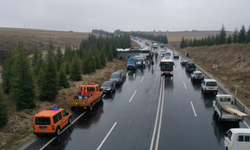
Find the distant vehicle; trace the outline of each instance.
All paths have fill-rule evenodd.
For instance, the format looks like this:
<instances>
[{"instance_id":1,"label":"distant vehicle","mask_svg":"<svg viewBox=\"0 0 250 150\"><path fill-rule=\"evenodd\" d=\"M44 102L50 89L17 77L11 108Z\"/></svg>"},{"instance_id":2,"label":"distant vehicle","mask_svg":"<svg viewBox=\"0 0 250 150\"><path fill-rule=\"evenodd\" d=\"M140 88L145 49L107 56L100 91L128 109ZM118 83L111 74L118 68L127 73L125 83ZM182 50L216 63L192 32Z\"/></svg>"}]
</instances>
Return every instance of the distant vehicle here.
<instances>
[{"instance_id":1,"label":"distant vehicle","mask_svg":"<svg viewBox=\"0 0 250 150\"><path fill-rule=\"evenodd\" d=\"M153 43L153 48L157 49L158 47L157 43Z\"/></svg>"},{"instance_id":2,"label":"distant vehicle","mask_svg":"<svg viewBox=\"0 0 250 150\"><path fill-rule=\"evenodd\" d=\"M180 63L182 64L180 65L185 65L189 62L188 61L187 59L181 59Z\"/></svg>"},{"instance_id":3,"label":"distant vehicle","mask_svg":"<svg viewBox=\"0 0 250 150\"><path fill-rule=\"evenodd\" d=\"M100 88L100 90L101 88L104 94L108 93L112 94L116 89L116 81L105 81Z\"/></svg>"},{"instance_id":4,"label":"distant vehicle","mask_svg":"<svg viewBox=\"0 0 250 150\"><path fill-rule=\"evenodd\" d=\"M110 81L115 81L117 85L121 85L123 82L123 78L122 73L119 72L115 72L111 74Z\"/></svg>"},{"instance_id":5,"label":"distant vehicle","mask_svg":"<svg viewBox=\"0 0 250 150\"><path fill-rule=\"evenodd\" d=\"M136 63L138 68L139 67L145 68L146 64L146 56L135 56L135 57L137 61Z\"/></svg>"},{"instance_id":6,"label":"distant vehicle","mask_svg":"<svg viewBox=\"0 0 250 150\"><path fill-rule=\"evenodd\" d=\"M217 118L218 116L218 120L221 121L234 121L239 122L244 120L244 117L247 117L248 115L238 110L235 105L235 100L231 95L227 94L219 94L221 95L216 95L216 97L214 101L213 102L214 113Z\"/></svg>"},{"instance_id":7,"label":"distant vehicle","mask_svg":"<svg viewBox=\"0 0 250 150\"><path fill-rule=\"evenodd\" d=\"M195 71L196 69L196 65L193 63L192 62L188 62L185 66L185 70L188 71Z\"/></svg>"},{"instance_id":8,"label":"distant vehicle","mask_svg":"<svg viewBox=\"0 0 250 150\"><path fill-rule=\"evenodd\" d=\"M52 107L54 108L48 108L40 112L35 115L33 120L34 134L38 136L42 134L49 134L60 135L61 131L67 124L71 124L72 122L72 114L68 112L67 112L62 108L56 107Z\"/></svg>"},{"instance_id":9,"label":"distant vehicle","mask_svg":"<svg viewBox=\"0 0 250 150\"><path fill-rule=\"evenodd\" d=\"M195 71L191 74L191 78L192 82L194 80L204 80L204 76L202 72L200 71Z\"/></svg>"},{"instance_id":10,"label":"distant vehicle","mask_svg":"<svg viewBox=\"0 0 250 150\"><path fill-rule=\"evenodd\" d=\"M87 83L83 85L80 85L78 89L78 93L70 97L66 100L67 104L67 105L72 111L76 111L78 109L82 109L90 111L92 111L94 105L100 101L102 101L102 95L103 93L100 89L98 84L92 83Z\"/></svg>"},{"instance_id":11,"label":"distant vehicle","mask_svg":"<svg viewBox=\"0 0 250 150\"><path fill-rule=\"evenodd\" d=\"M179 59L177 58L179 58L179 54L177 53L173 53L173 58Z\"/></svg>"},{"instance_id":12,"label":"distant vehicle","mask_svg":"<svg viewBox=\"0 0 250 150\"><path fill-rule=\"evenodd\" d=\"M134 57L130 57L129 59L128 57L127 64L127 70L136 70L137 68L137 63L136 65L137 59Z\"/></svg>"},{"instance_id":13,"label":"distant vehicle","mask_svg":"<svg viewBox=\"0 0 250 150\"><path fill-rule=\"evenodd\" d=\"M204 79L201 85L201 91L204 93L213 93L217 94L219 89L218 86L217 81L213 79Z\"/></svg>"},{"instance_id":14,"label":"distant vehicle","mask_svg":"<svg viewBox=\"0 0 250 150\"><path fill-rule=\"evenodd\" d=\"M227 150L249 150L250 148L250 129L244 128L233 128L231 129L230 129L226 132L224 140L224 145L226 149Z\"/></svg>"},{"instance_id":15,"label":"distant vehicle","mask_svg":"<svg viewBox=\"0 0 250 150\"><path fill-rule=\"evenodd\" d=\"M173 75L173 69L174 63L172 59L170 59L162 58L160 62L160 63L159 67L160 65L161 75Z\"/></svg>"},{"instance_id":16,"label":"distant vehicle","mask_svg":"<svg viewBox=\"0 0 250 150\"><path fill-rule=\"evenodd\" d=\"M166 54L167 53L165 49L164 51L162 48L161 53L161 58L163 58Z\"/></svg>"},{"instance_id":17,"label":"distant vehicle","mask_svg":"<svg viewBox=\"0 0 250 150\"><path fill-rule=\"evenodd\" d=\"M162 43L160 47L163 48L164 48L164 45Z\"/></svg>"},{"instance_id":18,"label":"distant vehicle","mask_svg":"<svg viewBox=\"0 0 250 150\"><path fill-rule=\"evenodd\" d=\"M126 78L126 71L124 70L119 70L115 71L118 72L122 73L123 80L127 79Z\"/></svg>"}]
</instances>

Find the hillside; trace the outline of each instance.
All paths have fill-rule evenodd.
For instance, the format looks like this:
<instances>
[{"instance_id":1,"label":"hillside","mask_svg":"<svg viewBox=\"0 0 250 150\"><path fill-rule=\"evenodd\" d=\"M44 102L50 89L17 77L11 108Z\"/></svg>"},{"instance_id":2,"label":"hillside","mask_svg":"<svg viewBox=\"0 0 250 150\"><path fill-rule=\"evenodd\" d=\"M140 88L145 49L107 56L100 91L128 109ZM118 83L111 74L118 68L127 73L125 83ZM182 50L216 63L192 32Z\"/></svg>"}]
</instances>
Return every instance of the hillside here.
<instances>
[{"instance_id":1,"label":"hillside","mask_svg":"<svg viewBox=\"0 0 250 150\"><path fill-rule=\"evenodd\" d=\"M58 46L63 48L67 44L68 44L74 47L78 47L82 39L87 38L89 33L85 33L69 31L54 31L48 30L28 29L8 28L0 28L0 64L6 56L9 49L14 49L16 46L19 40L23 42L27 51L29 54L33 52L33 50L35 43L36 43L39 50L46 50L48 46L49 42L50 38L55 46L58 47Z\"/></svg>"},{"instance_id":2,"label":"hillside","mask_svg":"<svg viewBox=\"0 0 250 150\"><path fill-rule=\"evenodd\" d=\"M223 83L226 88L232 93L234 93L237 85L238 87L237 97L250 109L250 90L249 92L250 86L250 81L249 83L250 75L250 44L230 44L232 45L209 46L189 48L185 48L190 55L190 59L200 66L204 69L212 74L214 74L213 64L217 64L217 68L215 71L215 78ZM183 54L184 54L184 50L177 50Z\"/></svg>"}]
</instances>

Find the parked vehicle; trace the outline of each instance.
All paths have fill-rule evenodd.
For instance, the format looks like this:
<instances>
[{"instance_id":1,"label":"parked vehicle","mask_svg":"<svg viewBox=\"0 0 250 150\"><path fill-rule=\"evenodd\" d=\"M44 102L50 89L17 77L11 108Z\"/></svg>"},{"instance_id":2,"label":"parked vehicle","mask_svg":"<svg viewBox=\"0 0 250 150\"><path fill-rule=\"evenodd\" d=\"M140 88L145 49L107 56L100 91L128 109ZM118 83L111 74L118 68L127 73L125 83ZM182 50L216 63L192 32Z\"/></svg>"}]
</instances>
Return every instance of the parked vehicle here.
<instances>
[{"instance_id":1,"label":"parked vehicle","mask_svg":"<svg viewBox=\"0 0 250 150\"><path fill-rule=\"evenodd\" d=\"M78 93L70 97L66 100L67 104L67 105L72 111L76 111L78 109L82 109L90 111L92 111L94 105L100 101L102 101L102 95L103 93L99 87L99 85L94 83L87 83L78 87Z\"/></svg>"},{"instance_id":2,"label":"parked vehicle","mask_svg":"<svg viewBox=\"0 0 250 150\"><path fill-rule=\"evenodd\" d=\"M217 81L213 79L204 79L201 85L201 91L204 93L213 93L217 94L219 89L218 86Z\"/></svg>"},{"instance_id":3,"label":"parked vehicle","mask_svg":"<svg viewBox=\"0 0 250 150\"><path fill-rule=\"evenodd\" d=\"M183 65L185 65L189 62L187 61L189 60L185 59L182 58L180 62L182 66Z\"/></svg>"},{"instance_id":4,"label":"parked vehicle","mask_svg":"<svg viewBox=\"0 0 250 150\"><path fill-rule=\"evenodd\" d=\"M188 62L185 66L186 71L195 71L196 69L196 65L194 63L190 62Z\"/></svg>"},{"instance_id":5,"label":"parked vehicle","mask_svg":"<svg viewBox=\"0 0 250 150\"><path fill-rule=\"evenodd\" d=\"M191 75L191 79L192 81L197 80L204 80L204 76L202 72L200 71L194 71Z\"/></svg>"},{"instance_id":6,"label":"parked vehicle","mask_svg":"<svg viewBox=\"0 0 250 150\"><path fill-rule=\"evenodd\" d=\"M213 102L214 113L216 117L217 116L219 121L237 121L235 122L243 121L244 117L247 117L248 115L238 110L236 106L235 105L235 100L231 95L227 94L219 94L221 95L216 95L216 97L214 101Z\"/></svg>"},{"instance_id":7,"label":"parked vehicle","mask_svg":"<svg viewBox=\"0 0 250 150\"><path fill-rule=\"evenodd\" d=\"M128 58L127 63L127 70L136 70L137 68L137 63L136 65L137 59L133 57L129 57L131 58Z\"/></svg>"},{"instance_id":8,"label":"parked vehicle","mask_svg":"<svg viewBox=\"0 0 250 150\"><path fill-rule=\"evenodd\" d=\"M117 85L121 85L123 82L123 77L121 72L115 72L111 74L110 81L115 81Z\"/></svg>"},{"instance_id":9,"label":"parked vehicle","mask_svg":"<svg viewBox=\"0 0 250 150\"><path fill-rule=\"evenodd\" d=\"M103 94L110 93L111 95L114 91L115 93L116 87L116 81L105 81L100 88L102 90Z\"/></svg>"},{"instance_id":10,"label":"parked vehicle","mask_svg":"<svg viewBox=\"0 0 250 150\"><path fill-rule=\"evenodd\" d=\"M119 70L115 71L118 72L122 73L123 80L127 79L126 78L126 71L124 70Z\"/></svg>"},{"instance_id":11,"label":"parked vehicle","mask_svg":"<svg viewBox=\"0 0 250 150\"><path fill-rule=\"evenodd\" d=\"M250 148L250 129L244 128L233 128L231 129L230 129L226 132L224 140L224 145L226 149L227 150L249 150Z\"/></svg>"},{"instance_id":12,"label":"parked vehicle","mask_svg":"<svg viewBox=\"0 0 250 150\"><path fill-rule=\"evenodd\" d=\"M33 120L34 134L36 134L38 136L42 134L51 134L60 135L61 131L67 124L71 124L72 120L72 114L68 112L66 112L63 108L55 107L53 108L48 108L40 112L35 115Z\"/></svg>"}]
</instances>

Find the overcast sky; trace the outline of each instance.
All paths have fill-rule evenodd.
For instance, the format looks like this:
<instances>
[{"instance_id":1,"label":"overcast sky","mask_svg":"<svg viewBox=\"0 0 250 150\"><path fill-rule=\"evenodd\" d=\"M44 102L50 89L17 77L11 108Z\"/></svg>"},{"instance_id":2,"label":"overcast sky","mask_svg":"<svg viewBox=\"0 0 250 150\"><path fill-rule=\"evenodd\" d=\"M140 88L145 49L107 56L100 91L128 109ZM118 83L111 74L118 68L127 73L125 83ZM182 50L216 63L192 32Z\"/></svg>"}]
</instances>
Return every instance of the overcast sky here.
<instances>
[{"instance_id":1,"label":"overcast sky","mask_svg":"<svg viewBox=\"0 0 250 150\"><path fill-rule=\"evenodd\" d=\"M0 0L0 27L9 27L22 28L27 27L39 29L57 30L86 32L90 32L94 29L100 29L111 32L117 29L120 29L124 31L139 31L150 31L154 30L159 31L176 31L191 30L195 29L200 30L220 30L223 23L226 29L232 31L236 28L240 29L243 24L248 29L250 22L250 0Z\"/></svg>"}]
</instances>

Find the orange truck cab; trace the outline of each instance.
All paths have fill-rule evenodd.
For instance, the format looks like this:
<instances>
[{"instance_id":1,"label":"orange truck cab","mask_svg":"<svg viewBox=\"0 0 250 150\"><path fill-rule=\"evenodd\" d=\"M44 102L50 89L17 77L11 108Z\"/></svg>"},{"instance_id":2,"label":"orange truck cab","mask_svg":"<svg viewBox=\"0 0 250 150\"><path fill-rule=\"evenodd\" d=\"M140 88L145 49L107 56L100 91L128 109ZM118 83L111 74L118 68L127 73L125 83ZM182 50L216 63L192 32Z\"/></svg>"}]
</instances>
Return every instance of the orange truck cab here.
<instances>
[{"instance_id":1,"label":"orange truck cab","mask_svg":"<svg viewBox=\"0 0 250 150\"><path fill-rule=\"evenodd\" d=\"M51 134L60 135L62 128L64 128L67 124L71 124L72 120L72 114L68 112L67 112L62 108L56 107L52 107L54 108L47 108L44 110L38 113L34 116L33 124L34 128L34 135L35 133L38 137L41 134Z\"/></svg>"},{"instance_id":2,"label":"orange truck cab","mask_svg":"<svg viewBox=\"0 0 250 150\"><path fill-rule=\"evenodd\" d=\"M102 101L102 96L103 92L100 90L100 86L98 84L92 83L87 83L78 87L78 93L70 97L66 100L67 104L68 107L73 111L75 111L77 109L83 109L92 111L92 108L97 102Z\"/></svg>"}]
</instances>

